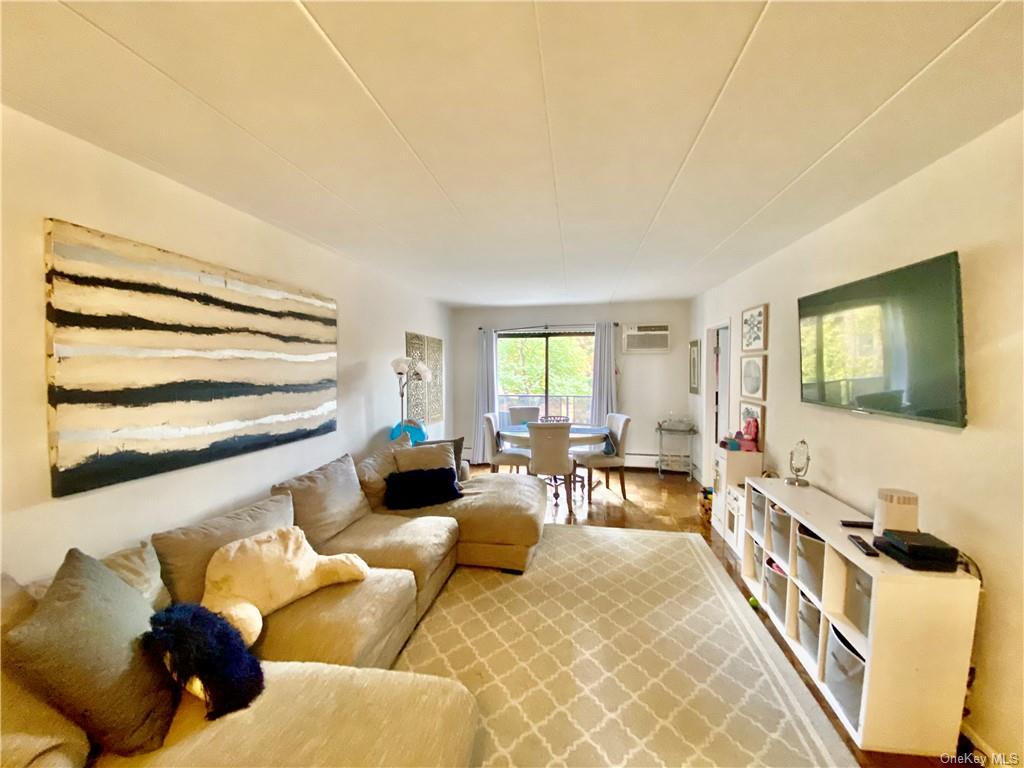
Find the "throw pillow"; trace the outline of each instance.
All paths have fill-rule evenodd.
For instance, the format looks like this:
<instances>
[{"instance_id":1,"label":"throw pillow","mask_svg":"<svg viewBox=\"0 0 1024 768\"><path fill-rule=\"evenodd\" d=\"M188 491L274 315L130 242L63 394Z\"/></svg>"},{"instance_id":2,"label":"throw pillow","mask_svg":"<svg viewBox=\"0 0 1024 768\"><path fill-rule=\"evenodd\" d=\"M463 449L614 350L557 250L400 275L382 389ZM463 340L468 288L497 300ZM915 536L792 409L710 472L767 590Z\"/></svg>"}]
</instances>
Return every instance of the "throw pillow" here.
<instances>
[{"instance_id":1,"label":"throw pillow","mask_svg":"<svg viewBox=\"0 0 1024 768\"><path fill-rule=\"evenodd\" d=\"M293 524L294 518L291 496L287 494L270 497L252 505L209 519L198 524L153 534L152 541L160 561L163 578L174 601L200 603L203 596L207 566L214 553L225 544L266 531Z\"/></svg>"},{"instance_id":2,"label":"throw pillow","mask_svg":"<svg viewBox=\"0 0 1024 768\"><path fill-rule=\"evenodd\" d=\"M454 454L454 464L457 470L461 467L464 443L464 437L459 437L455 438L427 441L417 443L417 446L429 446L442 444L446 443L451 444Z\"/></svg>"},{"instance_id":3,"label":"throw pillow","mask_svg":"<svg viewBox=\"0 0 1024 768\"><path fill-rule=\"evenodd\" d=\"M142 540L138 545L118 551L101 559L101 561L128 584L138 590L150 601L154 611L160 610L170 604L170 596L162 580L159 560L150 542ZM36 600L41 599L53 580L48 578L31 582L25 587Z\"/></svg>"},{"instance_id":4,"label":"throw pillow","mask_svg":"<svg viewBox=\"0 0 1024 768\"><path fill-rule=\"evenodd\" d=\"M65 766L69 768L85 768L89 755L90 747L87 735L84 731L6 672L0 672L0 749L3 768L24 768L46 766Z\"/></svg>"},{"instance_id":5,"label":"throw pillow","mask_svg":"<svg viewBox=\"0 0 1024 768\"><path fill-rule=\"evenodd\" d=\"M173 679L206 704L207 720L213 720L231 712L246 708L264 689L263 673L258 660L249 650L238 631L223 617L195 604L179 603L153 615L150 620L151 630L143 635L142 644L157 658L162 658Z\"/></svg>"},{"instance_id":6,"label":"throw pillow","mask_svg":"<svg viewBox=\"0 0 1024 768\"><path fill-rule=\"evenodd\" d=\"M449 443L441 443L437 445L409 447L395 450L394 456L398 472L406 472L419 469L435 469L449 467L455 469L457 466L455 462L453 446Z\"/></svg>"},{"instance_id":7,"label":"throw pillow","mask_svg":"<svg viewBox=\"0 0 1024 768\"><path fill-rule=\"evenodd\" d=\"M52 584L31 617L7 633L4 647L5 657L28 686L52 702L103 748L121 755L154 750L162 744L176 709L176 692L164 667L142 649L138 639L147 630L151 607L144 597L100 562L73 548L67 555Z\"/></svg>"},{"instance_id":8,"label":"throw pillow","mask_svg":"<svg viewBox=\"0 0 1024 768\"><path fill-rule=\"evenodd\" d=\"M351 524L372 511L360 485L352 458L346 454L335 461L303 475L273 487L272 494L291 493L296 525L303 529L310 544L316 547L335 536Z\"/></svg>"},{"instance_id":9,"label":"throw pillow","mask_svg":"<svg viewBox=\"0 0 1024 768\"><path fill-rule=\"evenodd\" d=\"M411 440L408 434L403 432L396 440L366 456L357 466L357 473L364 492L371 508L378 508L383 507L387 476L398 471L393 454L395 448L411 445Z\"/></svg>"},{"instance_id":10,"label":"throw pillow","mask_svg":"<svg viewBox=\"0 0 1024 768\"><path fill-rule=\"evenodd\" d=\"M392 473L386 480L385 503L389 509L398 510L419 508L447 502L461 497L462 493L457 484L455 470L451 467L430 469L418 469L405 472Z\"/></svg>"},{"instance_id":11,"label":"throw pillow","mask_svg":"<svg viewBox=\"0 0 1024 768\"><path fill-rule=\"evenodd\" d=\"M249 647L256 642L262 630L262 617L323 587L333 584L364 579L370 570L365 562L355 554L319 555L309 544L301 528L293 526L280 528L227 544L219 549L212 557L207 568L203 606L220 614L237 628Z\"/></svg>"}]
</instances>

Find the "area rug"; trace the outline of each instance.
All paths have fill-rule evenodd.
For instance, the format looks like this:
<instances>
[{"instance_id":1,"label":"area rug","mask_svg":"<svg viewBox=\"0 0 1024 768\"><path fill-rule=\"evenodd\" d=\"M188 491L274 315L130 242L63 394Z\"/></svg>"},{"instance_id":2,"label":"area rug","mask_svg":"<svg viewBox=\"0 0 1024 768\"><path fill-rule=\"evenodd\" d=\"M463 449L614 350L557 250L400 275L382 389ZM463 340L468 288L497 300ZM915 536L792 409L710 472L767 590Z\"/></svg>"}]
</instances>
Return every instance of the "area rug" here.
<instances>
[{"instance_id":1,"label":"area rug","mask_svg":"<svg viewBox=\"0 0 1024 768\"><path fill-rule=\"evenodd\" d=\"M701 537L695 534L548 525L533 562L522 576L481 568L458 568L405 647L394 668L458 679L477 697L483 718L479 758L486 766L854 766L858 764L807 689Z\"/></svg>"}]
</instances>

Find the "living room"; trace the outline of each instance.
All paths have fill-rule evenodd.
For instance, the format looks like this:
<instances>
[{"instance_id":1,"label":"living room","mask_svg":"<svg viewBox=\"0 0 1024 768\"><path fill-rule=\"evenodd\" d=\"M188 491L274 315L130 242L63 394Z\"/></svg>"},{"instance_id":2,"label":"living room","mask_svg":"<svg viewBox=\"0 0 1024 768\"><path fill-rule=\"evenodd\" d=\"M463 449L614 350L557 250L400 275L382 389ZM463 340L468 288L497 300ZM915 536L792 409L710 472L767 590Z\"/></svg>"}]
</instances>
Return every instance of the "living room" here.
<instances>
[{"instance_id":1,"label":"living room","mask_svg":"<svg viewBox=\"0 0 1024 768\"><path fill-rule=\"evenodd\" d=\"M1024 752L1022 410L1022 3L994 3L2 3L2 228L0 402L3 603L3 765L931 765L1019 760ZM805 332L812 302L928 262L946 270L898 284L944 284L951 332L923 332L906 317L906 344L928 345L923 370L941 379L944 410L915 413L907 402L830 395ZM134 640L200 602L233 633L263 692L224 715L204 675L177 678ZM848 535L882 539L883 490L897 488L902 527L931 534L957 553L953 572L918 570L856 551ZM214 602L216 568L245 567L251 584L284 585L298 570L269 559L295 545L310 568L288 596L250 595L256 616ZM160 693L124 695L114 680L54 673L114 645ZM872 577L875 595L860 627L838 583L856 586L858 574ZM425 472L458 496L387 503ZM881 317L848 343L863 358L896 326ZM816 590L795 570L808 542L825 554ZM135 623L83 617L136 601ZM538 442L545 433L570 442L553 466ZM567 374L563 341L576 338L584 352ZM96 716L84 691L118 702ZM837 652L860 667L837 683ZM771 548L774 522L786 522L786 546ZM521 424L510 418L512 406L538 409ZM813 615L813 651L803 640L806 615ZM518 368L502 344L531 355ZM229 334L217 327L244 314L248 320Z\"/></svg>"}]
</instances>

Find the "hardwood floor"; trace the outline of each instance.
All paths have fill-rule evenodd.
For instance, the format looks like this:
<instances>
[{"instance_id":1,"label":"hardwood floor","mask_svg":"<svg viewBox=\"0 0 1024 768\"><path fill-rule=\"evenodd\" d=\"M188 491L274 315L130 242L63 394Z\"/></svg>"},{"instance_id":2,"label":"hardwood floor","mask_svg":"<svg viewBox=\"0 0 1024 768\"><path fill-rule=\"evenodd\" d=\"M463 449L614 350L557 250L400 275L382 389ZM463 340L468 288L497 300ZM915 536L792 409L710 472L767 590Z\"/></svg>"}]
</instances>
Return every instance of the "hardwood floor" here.
<instances>
[{"instance_id":1,"label":"hardwood floor","mask_svg":"<svg viewBox=\"0 0 1024 768\"><path fill-rule=\"evenodd\" d=\"M655 471L626 470L626 501L619 496L617 475L611 475L611 489L607 487L599 473L595 473L595 480L602 480L593 490L593 501L588 505L584 491L577 490L572 514L568 510L563 497L557 506L549 493L548 523L693 532L702 535L745 597L751 597L740 576L738 561L723 539L711 529L709 520L702 517L698 502L699 485L682 473L667 473L660 479ZM864 768L930 768L944 764L937 758L860 751L849 738L810 678L795 658L782 637L763 611L758 611L758 617L783 651L860 764ZM473 474L488 472L489 466L473 467Z\"/></svg>"}]
</instances>

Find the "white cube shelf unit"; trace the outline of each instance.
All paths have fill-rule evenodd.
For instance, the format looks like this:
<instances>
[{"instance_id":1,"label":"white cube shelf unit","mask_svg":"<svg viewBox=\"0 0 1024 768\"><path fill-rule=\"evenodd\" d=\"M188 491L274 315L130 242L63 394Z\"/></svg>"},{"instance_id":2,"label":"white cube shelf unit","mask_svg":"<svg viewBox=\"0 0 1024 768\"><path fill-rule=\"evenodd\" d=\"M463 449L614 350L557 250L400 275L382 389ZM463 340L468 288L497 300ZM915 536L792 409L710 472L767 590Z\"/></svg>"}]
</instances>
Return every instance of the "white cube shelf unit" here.
<instances>
[{"instance_id":1,"label":"white cube shelf unit","mask_svg":"<svg viewBox=\"0 0 1024 768\"><path fill-rule=\"evenodd\" d=\"M813 487L787 486L783 480L747 477L742 542L742 576L856 744L864 750L930 755L955 754L966 690L980 587L978 580L964 571L941 573L910 570L887 556L867 557L846 537L857 532L870 542L871 531L841 527L840 520L869 520L864 514Z\"/></svg>"}]
</instances>

